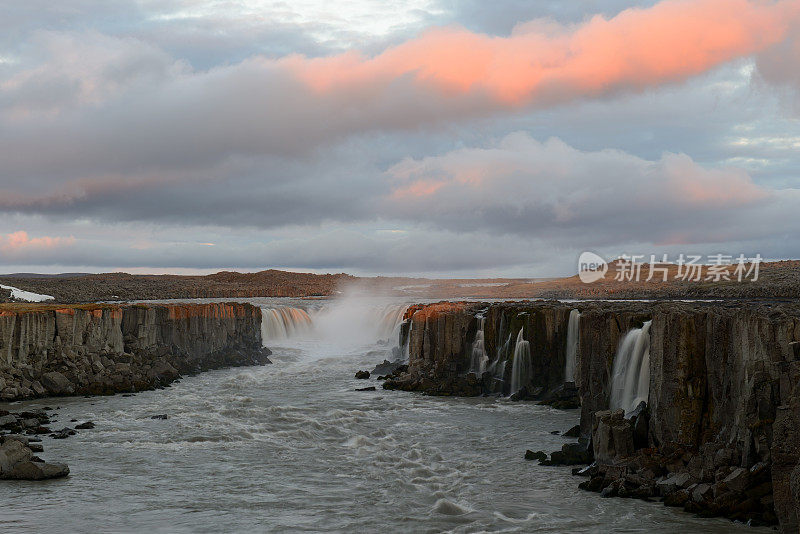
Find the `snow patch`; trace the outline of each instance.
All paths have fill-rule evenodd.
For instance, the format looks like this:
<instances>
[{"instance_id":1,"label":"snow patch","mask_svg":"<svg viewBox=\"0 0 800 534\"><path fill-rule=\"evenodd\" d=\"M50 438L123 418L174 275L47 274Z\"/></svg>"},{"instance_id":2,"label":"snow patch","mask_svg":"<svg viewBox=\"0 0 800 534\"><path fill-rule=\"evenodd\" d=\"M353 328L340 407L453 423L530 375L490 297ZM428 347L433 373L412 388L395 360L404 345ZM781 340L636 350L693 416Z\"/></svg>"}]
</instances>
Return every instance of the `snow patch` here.
<instances>
[{"instance_id":1,"label":"snow patch","mask_svg":"<svg viewBox=\"0 0 800 534\"><path fill-rule=\"evenodd\" d=\"M0 284L0 288L4 289L11 290L11 294L12 298L29 302L43 302L49 300L55 300L54 296L44 295L26 291L10 286Z\"/></svg>"}]
</instances>

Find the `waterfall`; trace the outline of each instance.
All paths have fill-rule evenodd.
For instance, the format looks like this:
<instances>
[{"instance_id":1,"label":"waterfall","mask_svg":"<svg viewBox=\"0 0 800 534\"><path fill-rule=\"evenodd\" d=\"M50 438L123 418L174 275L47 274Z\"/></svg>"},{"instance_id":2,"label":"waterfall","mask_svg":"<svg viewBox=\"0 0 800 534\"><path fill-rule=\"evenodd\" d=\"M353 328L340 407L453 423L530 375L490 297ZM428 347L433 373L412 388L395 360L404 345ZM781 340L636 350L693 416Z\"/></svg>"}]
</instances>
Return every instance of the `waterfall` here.
<instances>
[{"instance_id":1,"label":"waterfall","mask_svg":"<svg viewBox=\"0 0 800 534\"><path fill-rule=\"evenodd\" d=\"M495 359L487 369L488 372L492 373L492 377L502 380L504 379L507 357L511 342L511 335L510 332L505 341L499 348Z\"/></svg>"},{"instance_id":2,"label":"waterfall","mask_svg":"<svg viewBox=\"0 0 800 534\"><path fill-rule=\"evenodd\" d=\"M405 341L399 340L402 346L401 353L401 359L403 363L408 363L410 360L410 348L411 338L413 326L413 322L410 316L407 321L408 321L408 328Z\"/></svg>"},{"instance_id":3,"label":"waterfall","mask_svg":"<svg viewBox=\"0 0 800 534\"><path fill-rule=\"evenodd\" d=\"M530 343L523 338L524 327L519 333L515 344L512 368L512 372L510 389L510 393L513 394L517 392L529 383L532 377L532 367L530 347Z\"/></svg>"},{"instance_id":4,"label":"waterfall","mask_svg":"<svg viewBox=\"0 0 800 534\"><path fill-rule=\"evenodd\" d=\"M505 315L501 314L500 323L497 338L497 350L494 359L487 369L487 371L491 373L493 377L500 380L504 379L505 367L505 362L507 355L507 349L510 342L510 333L505 342L502 341L505 329Z\"/></svg>"},{"instance_id":5,"label":"waterfall","mask_svg":"<svg viewBox=\"0 0 800 534\"><path fill-rule=\"evenodd\" d=\"M565 382L575 382L575 374L577 354L579 338L580 311L576 309L572 309L569 315L567 334L567 340L565 366Z\"/></svg>"},{"instance_id":6,"label":"waterfall","mask_svg":"<svg viewBox=\"0 0 800 534\"><path fill-rule=\"evenodd\" d=\"M628 416L642 401L647 402L649 393L650 364L650 340L649 331L652 321L646 321L641 329L633 329L628 332L620 343L614 359L613 368L611 395L609 405L612 410L623 409Z\"/></svg>"},{"instance_id":7,"label":"waterfall","mask_svg":"<svg viewBox=\"0 0 800 534\"><path fill-rule=\"evenodd\" d=\"M298 308L286 307L278 307L276 308L261 308L262 318L261 327L262 343L269 341L281 340L289 338L299 334L307 333L312 328L312 320L306 311Z\"/></svg>"},{"instance_id":8,"label":"waterfall","mask_svg":"<svg viewBox=\"0 0 800 534\"><path fill-rule=\"evenodd\" d=\"M471 347L471 362L470 371L475 373L479 377L481 377L486 368L488 361L488 357L485 352L484 333L485 317L482 315L477 315L476 317L478 321L478 329L474 340Z\"/></svg>"},{"instance_id":9,"label":"waterfall","mask_svg":"<svg viewBox=\"0 0 800 534\"><path fill-rule=\"evenodd\" d=\"M396 339L399 339L400 328L404 321L403 319L408 306L404 304L400 305L391 304L376 310L375 311L379 318L378 331L378 339L388 339L397 335Z\"/></svg>"}]
</instances>

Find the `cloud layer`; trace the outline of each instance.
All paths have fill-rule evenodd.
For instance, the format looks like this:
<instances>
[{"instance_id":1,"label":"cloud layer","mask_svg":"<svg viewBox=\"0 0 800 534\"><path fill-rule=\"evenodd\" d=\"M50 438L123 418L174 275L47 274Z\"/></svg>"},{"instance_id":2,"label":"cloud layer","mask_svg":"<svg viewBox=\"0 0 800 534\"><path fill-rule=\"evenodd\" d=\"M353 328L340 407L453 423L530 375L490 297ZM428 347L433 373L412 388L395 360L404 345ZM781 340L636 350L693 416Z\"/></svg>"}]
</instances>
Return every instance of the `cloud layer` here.
<instances>
[{"instance_id":1,"label":"cloud layer","mask_svg":"<svg viewBox=\"0 0 800 534\"><path fill-rule=\"evenodd\" d=\"M395 24L385 16L368 28L333 20L311 22L270 3L276 26L261 24L256 12L220 11L202 2L126 5L125 27L111 26L112 12L86 0L88 18L21 7L12 12L0 50L0 264L188 267L311 267L379 272L501 269L543 261L539 255L501 248L523 239L526 247L562 247L567 256L579 248L737 244L761 239L782 256L800 255L794 243L776 230L800 188L792 124L773 98L795 106L800 82L800 5L790 0L665 0L629 8L617 0L595 3L604 15L582 12L577 1L565 16L562 2L537 4L560 19L516 20L490 20L468 6L448 19L444 5L422 0ZM502 0L496 12L529 14L531 4ZM128 239L88 230L100 221ZM200 42L199 27L216 36L214 43ZM237 29L254 42L251 52L236 36ZM193 35L189 45L177 45L175 35ZM347 42L356 42L364 49L339 52ZM371 16L364 5L353 16L363 21ZM310 3L306 8L320 19L323 7ZM430 19L445 25L418 31Z\"/></svg>"}]
</instances>

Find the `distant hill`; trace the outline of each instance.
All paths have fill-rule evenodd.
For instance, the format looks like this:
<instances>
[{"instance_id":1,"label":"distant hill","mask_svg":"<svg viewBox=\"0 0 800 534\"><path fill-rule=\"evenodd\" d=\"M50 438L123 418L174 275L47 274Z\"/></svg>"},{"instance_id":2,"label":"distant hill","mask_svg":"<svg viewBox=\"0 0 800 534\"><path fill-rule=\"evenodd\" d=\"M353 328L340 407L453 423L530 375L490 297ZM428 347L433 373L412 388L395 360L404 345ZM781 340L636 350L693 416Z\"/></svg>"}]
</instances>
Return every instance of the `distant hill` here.
<instances>
[{"instance_id":1,"label":"distant hill","mask_svg":"<svg viewBox=\"0 0 800 534\"><path fill-rule=\"evenodd\" d=\"M13 273L11 274L0 274L0 277L9 278L24 278L28 279L39 278L74 278L91 275L93 273L64 273L52 274L30 273Z\"/></svg>"},{"instance_id":2,"label":"distant hill","mask_svg":"<svg viewBox=\"0 0 800 534\"><path fill-rule=\"evenodd\" d=\"M297 273L274 270L268 270L255 273L222 272L204 276L160 275L135 275L124 273L85 274L48 276L24 274L0 276L0 283L28 291L55 296L56 302L71 303L118 300L141 300L203 298L286 297L322 296L334 294L338 283L355 278L345 274L325 274Z\"/></svg>"},{"instance_id":3,"label":"distant hill","mask_svg":"<svg viewBox=\"0 0 800 534\"><path fill-rule=\"evenodd\" d=\"M674 265L657 265L655 269L667 269L667 282L659 280L662 270L650 277L649 264L643 264L638 281L620 281L615 278L620 262L611 262L605 278L590 284L583 283L578 276L544 279L513 279L503 278L481 279L438 279L387 277L358 278L344 273L323 275L282 271L273 269L254 273L224 271L204 276L162 275L134 275L126 273L43 275L25 274L0 276L0 283L36 293L55 296L57 303L75 303L101 301L207 298L285 297L329 296L355 282L366 293L400 296L410 299L494 298L499 299L723 299L800 299L800 261L789 260L760 264L758 281L721 280L706 280L706 270L699 282L676 279L678 267ZM8 292L0 290L0 302L8 298Z\"/></svg>"}]
</instances>

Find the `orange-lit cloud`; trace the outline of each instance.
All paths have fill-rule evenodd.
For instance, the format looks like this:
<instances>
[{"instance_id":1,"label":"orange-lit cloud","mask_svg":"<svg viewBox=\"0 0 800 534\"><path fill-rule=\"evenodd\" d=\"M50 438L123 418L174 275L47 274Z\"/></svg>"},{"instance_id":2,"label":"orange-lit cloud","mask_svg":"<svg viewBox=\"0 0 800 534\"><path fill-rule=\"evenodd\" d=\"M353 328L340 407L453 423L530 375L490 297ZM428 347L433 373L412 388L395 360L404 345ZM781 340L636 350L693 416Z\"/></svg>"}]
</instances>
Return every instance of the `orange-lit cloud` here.
<instances>
[{"instance_id":1,"label":"orange-lit cloud","mask_svg":"<svg viewBox=\"0 0 800 534\"><path fill-rule=\"evenodd\" d=\"M776 190L756 184L745 170L733 168L705 168L684 154L664 153L659 160L647 160L619 150L581 151L555 138L542 143L522 132L509 135L486 148L464 148L436 156L405 160L390 168L387 174L394 187L384 198L381 213L457 231L481 230L504 234L564 235L572 239L585 238L633 240L642 238L666 244L731 241L732 228L743 234L742 214L777 209L780 200ZM781 192L796 199L796 190Z\"/></svg>"},{"instance_id":2,"label":"orange-lit cloud","mask_svg":"<svg viewBox=\"0 0 800 534\"><path fill-rule=\"evenodd\" d=\"M50 249L73 244L76 240L72 237L66 238L45 236L32 238L24 231L17 231L0 237L0 250L8 253L30 249Z\"/></svg>"},{"instance_id":3,"label":"orange-lit cloud","mask_svg":"<svg viewBox=\"0 0 800 534\"><path fill-rule=\"evenodd\" d=\"M424 87L430 87L451 95L470 93L481 94L506 105L545 102L556 102L575 97L601 95L625 88L640 89L683 80L731 60L756 53L782 41L800 17L800 3L795 0L768 2L757 0L666 0L648 9L627 9L609 20L599 15L581 24L566 26L541 20L519 25L510 37L493 37L454 27L433 30L371 58L352 52L332 57L313 59L293 56L280 61L318 92L363 90L365 86L384 89L407 80Z\"/></svg>"}]
</instances>

